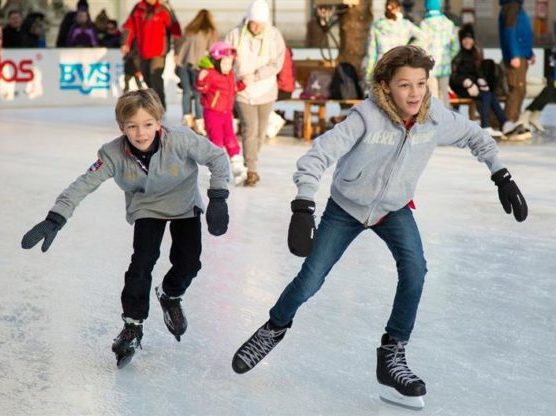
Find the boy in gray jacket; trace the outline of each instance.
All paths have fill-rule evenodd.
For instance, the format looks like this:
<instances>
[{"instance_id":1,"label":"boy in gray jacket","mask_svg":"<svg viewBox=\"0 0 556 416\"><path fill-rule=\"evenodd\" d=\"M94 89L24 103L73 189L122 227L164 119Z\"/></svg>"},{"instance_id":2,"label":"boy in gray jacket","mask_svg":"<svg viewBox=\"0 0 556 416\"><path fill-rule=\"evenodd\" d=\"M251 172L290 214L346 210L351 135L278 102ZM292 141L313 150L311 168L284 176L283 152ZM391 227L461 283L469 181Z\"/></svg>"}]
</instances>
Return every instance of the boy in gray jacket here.
<instances>
[{"instance_id":1,"label":"boy in gray jacket","mask_svg":"<svg viewBox=\"0 0 556 416\"><path fill-rule=\"evenodd\" d=\"M97 161L58 196L46 219L35 226L23 236L22 247L28 250L44 239L42 251L47 251L56 235L81 201L111 177L125 193L127 221L134 226L133 252L121 296L124 327L112 345L119 369L129 363L137 347L141 345L143 322L148 316L152 270L160 254L160 247L167 221L172 238L170 256L171 268L155 291L163 310L165 324L179 342L187 327L187 322L180 305L181 298L201 267L201 228L200 215L204 208L197 181L199 164L208 166L211 173L206 216L209 232L217 236L226 233L229 219L226 199L228 195L229 167L225 152L187 128L173 129L161 125L164 109L157 93L152 89L127 92L119 98L115 108L117 122L123 134L100 148Z\"/></svg>"},{"instance_id":2,"label":"boy in gray jacket","mask_svg":"<svg viewBox=\"0 0 556 416\"><path fill-rule=\"evenodd\" d=\"M398 276L398 283L391 314L377 352L377 374L381 398L407 407L420 408L424 407L425 383L410 370L405 360L405 347L412 331L427 269L419 232L411 211L416 184L436 146L440 144L469 148L472 154L487 165L497 186L500 200L506 213L513 212L517 222L527 218L527 205L517 186L498 158L495 141L476 124L449 110L438 100L430 97L426 82L435 61L416 46L401 46L388 51L378 62L373 73L371 97L355 108L345 120L315 140L311 149L298 160L294 179L299 192L291 204L292 213L287 242L292 253L306 258L300 272L286 288L270 311L270 318L234 355L232 366L237 373L246 373L263 359L284 336L300 306L318 291L328 273L354 239L369 227L386 243L396 261ZM314 199L323 171L336 162L336 166L328 202L316 233L314 218L315 206Z\"/></svg>"}]
</instances>

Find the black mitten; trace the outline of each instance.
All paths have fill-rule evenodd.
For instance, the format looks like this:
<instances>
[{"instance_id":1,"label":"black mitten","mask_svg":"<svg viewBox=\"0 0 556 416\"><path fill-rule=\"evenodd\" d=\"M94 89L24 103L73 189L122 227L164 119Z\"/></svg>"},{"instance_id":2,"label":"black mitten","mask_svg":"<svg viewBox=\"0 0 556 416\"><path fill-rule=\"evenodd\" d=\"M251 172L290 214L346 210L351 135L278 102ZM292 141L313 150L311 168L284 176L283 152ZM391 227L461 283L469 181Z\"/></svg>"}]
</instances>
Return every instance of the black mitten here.
<instances>
[{"instance_id":1,"label":"black mitten","mask_svg":"<svg viewBox=\"0 0 556 416\"><path fill-rule=\"evenodd\" d=\"M23 249L29 249L35 246L40 241L44 238L44 241L41 248L42 252L46 252L49 248L58 232L66 223L66 219L61 215L50 210L45 220L36 225L24 235L21 244Z\"/></svg>"},{"instance_id":2,"label":"black mitten","mask_svg":"<svg viewBox=\"0 0 556 416\"><path fill-rule=\"evenodd\" d=\"M296 199L291 202L291 209L293 213L289 226L288 235L288 246L291 253L297 256L304 257L308 256L312 249L314 239L315 227L314 213L315 211L315 202L301 199Z\"/></svg>"},{"instance_id":3,"label":"black mitten","mask_svg":"<svg viewBox=\"0 0 556 416\"><path fill-rule=\"evenodd\" d=\"M500 201L506 213L509 214L513 211L514 216L517 221L520 222L524 221L527 217L528 213L528 209L527 204L524 198L516 184L513 180L508 170L504 168L494 173L491 178L498 188L498 193Z\"/></svg>"},{"instance_id":4,"label":"black mitten","mask_svg":"<svg viewBox=\"0 0 556 416\"><path fill-rule=\"evenodd\" d=\"M207 193L209 198L209 202L206 213L206 217L209 233L215 236L223 235L227 231L229 220L228 209L226 199L229 195L229 191L224 189L209 189Z\"/></svg>"}]
</instances>

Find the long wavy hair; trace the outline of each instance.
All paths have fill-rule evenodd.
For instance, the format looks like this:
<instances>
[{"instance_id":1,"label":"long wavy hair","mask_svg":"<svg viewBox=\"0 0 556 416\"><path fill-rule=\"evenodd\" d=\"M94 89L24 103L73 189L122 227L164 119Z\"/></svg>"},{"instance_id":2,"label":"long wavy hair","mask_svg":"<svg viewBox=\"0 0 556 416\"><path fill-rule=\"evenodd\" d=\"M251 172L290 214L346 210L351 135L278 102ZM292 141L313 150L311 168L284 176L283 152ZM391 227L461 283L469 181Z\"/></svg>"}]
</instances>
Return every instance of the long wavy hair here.
<instances>
[{"instance_id":1,"label":"long wavy hair","mask_svg":"<svg viewBox=\"0 0 556 416\"><path fill-rule=\"evenodd\" d=\"M208 34L216 35L217 31L212 14L207 9L201 9L193 19L188 23L184 29L185 35L191 35L195 34L199 32L204 32Z\"/></svg>"}]
</instances>

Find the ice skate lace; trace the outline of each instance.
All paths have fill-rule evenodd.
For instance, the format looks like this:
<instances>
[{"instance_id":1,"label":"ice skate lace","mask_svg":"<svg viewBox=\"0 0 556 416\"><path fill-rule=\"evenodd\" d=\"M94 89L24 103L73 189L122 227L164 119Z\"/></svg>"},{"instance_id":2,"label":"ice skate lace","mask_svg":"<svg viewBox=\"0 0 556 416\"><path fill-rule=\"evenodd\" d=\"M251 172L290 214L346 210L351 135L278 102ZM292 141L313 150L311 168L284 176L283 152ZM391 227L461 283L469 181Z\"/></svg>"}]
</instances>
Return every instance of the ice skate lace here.
<instances>
[{"instance_id":1,"label":"ice skate lace","mask_svg":"<svg viewBox=\"0 0 556 416\"><path fill-rule=\"evenodd\" d=\"M405 355L405 349L402 343L397 345L383 345L382 347L390 352L387 357L387 368L392 377L398 382L406 386L415 382L422 382L422 380L411 371L407 365Z\"/></svg>"},{"instance_id":2,"label":"ice skate lace","mask_svg":"<svg viewBox=\"0 0 556 416\"><path fill-rule=\"evenodd\" d=\"M276 330L271 330L264 328L260 328L257 332L242 349L238 356L251 368L264 358L276 345L279 341L275 340L280 337L286 332L287 328Z\"/></svg>"}]
</instances>

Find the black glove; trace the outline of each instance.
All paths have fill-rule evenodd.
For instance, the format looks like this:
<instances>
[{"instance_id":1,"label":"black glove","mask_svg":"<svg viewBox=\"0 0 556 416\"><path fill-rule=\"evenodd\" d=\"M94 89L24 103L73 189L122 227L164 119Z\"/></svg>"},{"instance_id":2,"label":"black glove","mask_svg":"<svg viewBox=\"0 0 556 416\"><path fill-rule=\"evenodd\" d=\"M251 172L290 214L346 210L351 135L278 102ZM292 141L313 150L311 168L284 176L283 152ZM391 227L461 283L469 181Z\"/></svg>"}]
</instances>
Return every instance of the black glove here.
<instances>
[{"instance_id":1,"label":"black glove","mask_svg":"<svg viewBox=\"0 0 556 416\"><path fill-rule=\"evenodd\" d=\"M308 256L312 249L314 239L315 227L314 213L315 211L315 203L311 201L300 199L296 199L291 202L291 209L293 213L289 226L288 235L288 246L291 253L297 256L304 257Z\"/></svg>"},{"instance_id":2,"label":"black glove","mask_svg":"<svg viewBox=\"0 0 556 416\"><path fill-rule=\"evenodd\" d=\"M209 202L206 213L206 220L210 234L217 236L223 235L227 231L229 220L228 209L226 199L229 195L229 191L224 189L209 189L207 193L209 198Z\"/></svg>"},{"instance_id":3,"label":"black glove","mask_svg":"<svg viewBox=\"0 0 556 416\"><path fill-rule=\"evenodd\" d=\"M509 214L513 211L514 216L517 221L520 222L524 221L527 217L528 213L528 209L527 204L524 198L516 184L513 180L508 170L504 168L494 173L491 178L498 188L498 193L500 201L506 213Z\"/></svg>"},{"instance_id":4,"label":"black glove","mask_svg":"<svg viewBox=\"0 0 556 416\"><path fill-rule=\"evenodd\" d=\"M29 249L33 247L44 238L44 241L41 248L42 252L46 252L49 248L58 232L66 223L66 219L61 215L50 210L45 220L36 225L24 235L21 244L23 249Z\"/></svg>"}]
</instances>

